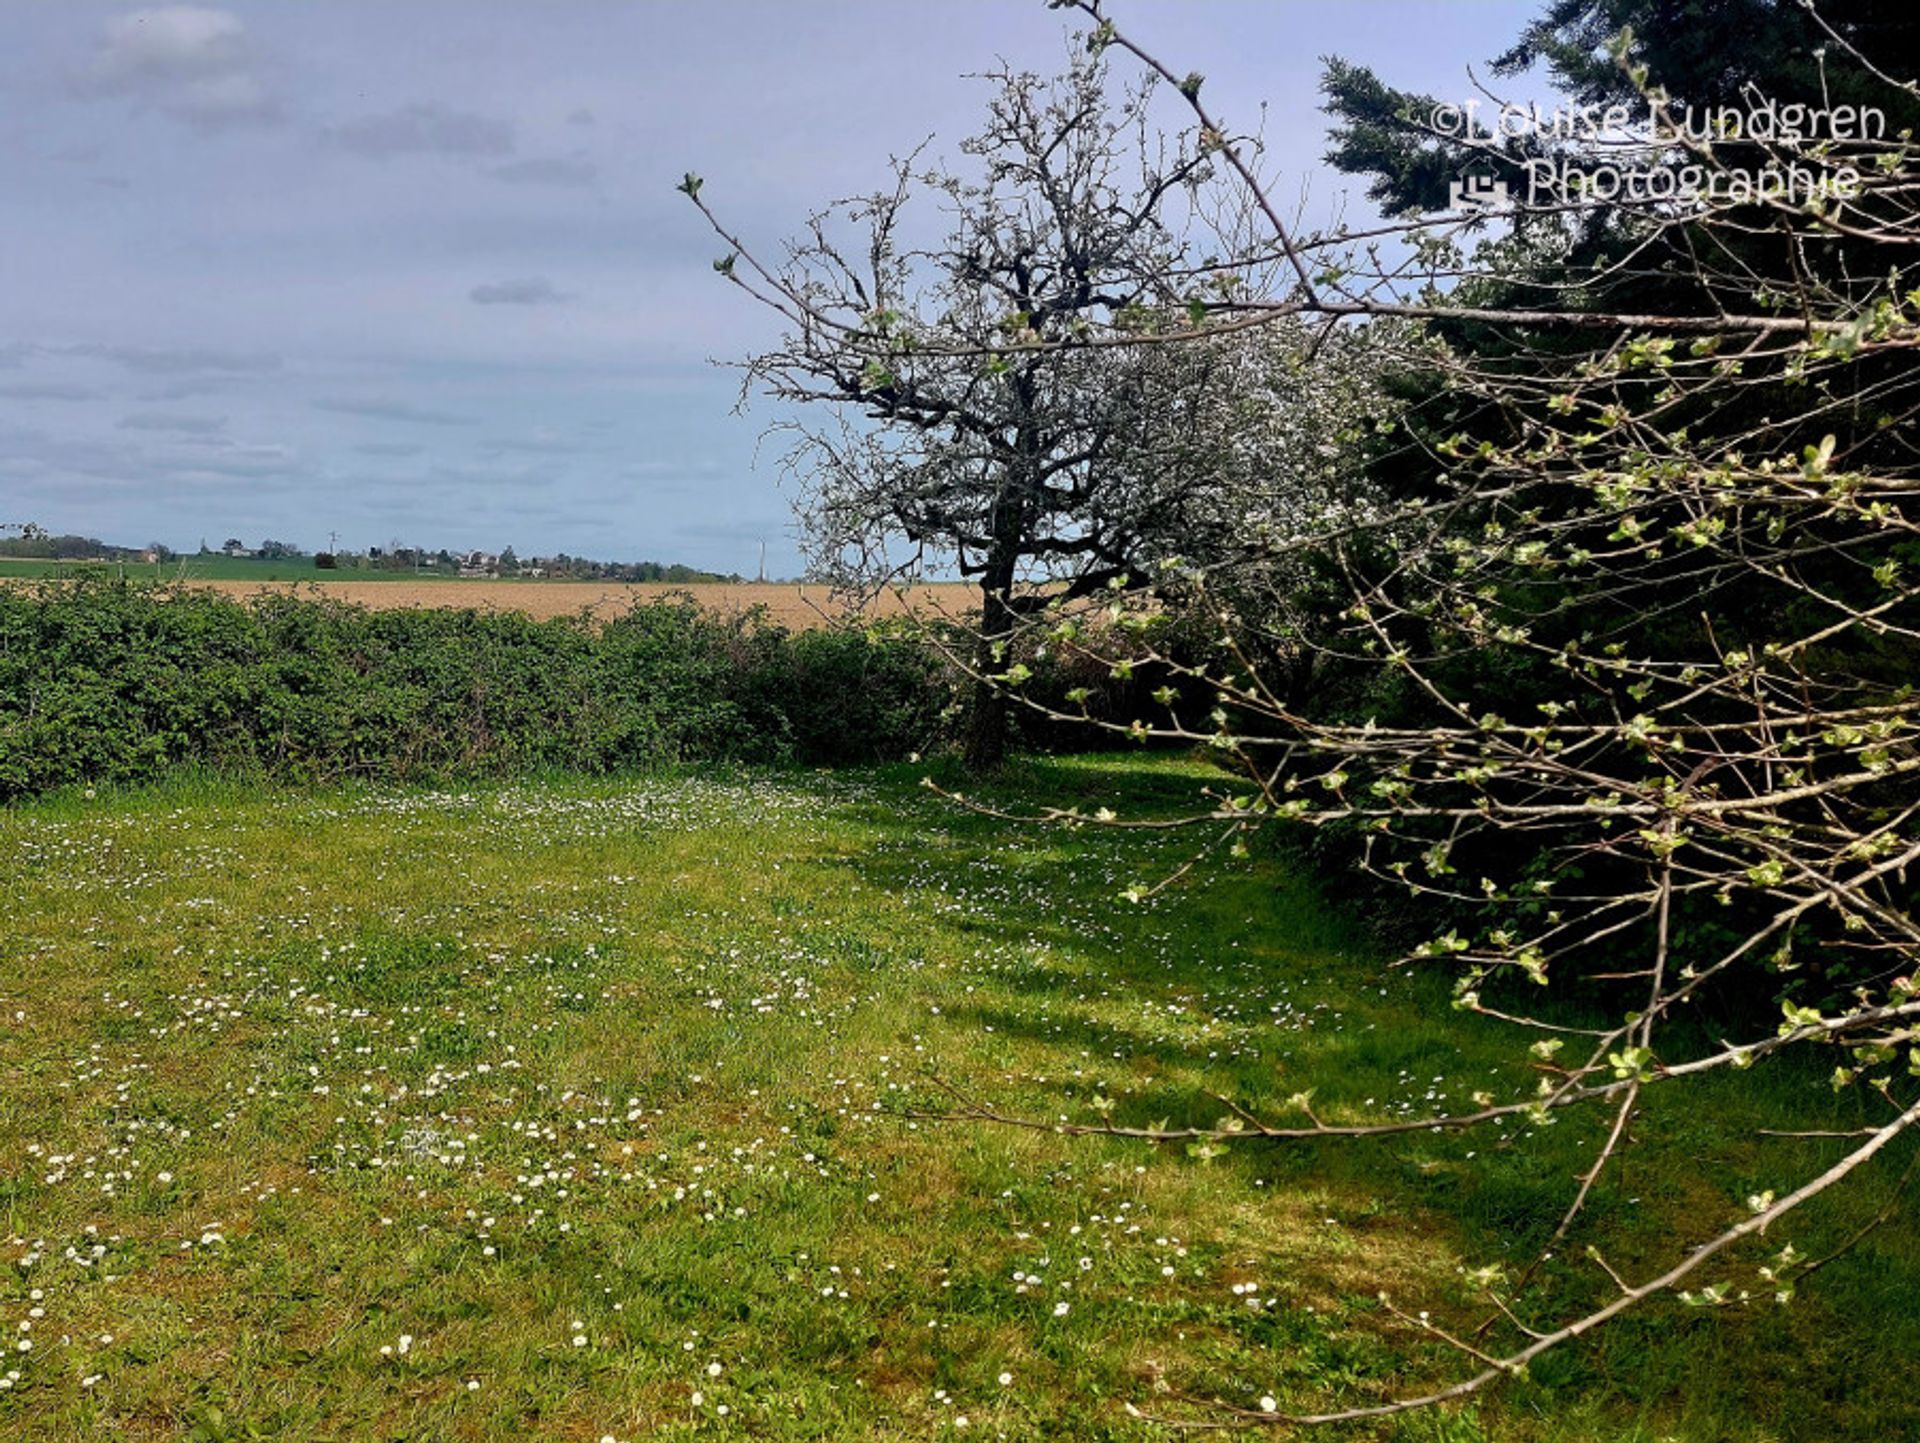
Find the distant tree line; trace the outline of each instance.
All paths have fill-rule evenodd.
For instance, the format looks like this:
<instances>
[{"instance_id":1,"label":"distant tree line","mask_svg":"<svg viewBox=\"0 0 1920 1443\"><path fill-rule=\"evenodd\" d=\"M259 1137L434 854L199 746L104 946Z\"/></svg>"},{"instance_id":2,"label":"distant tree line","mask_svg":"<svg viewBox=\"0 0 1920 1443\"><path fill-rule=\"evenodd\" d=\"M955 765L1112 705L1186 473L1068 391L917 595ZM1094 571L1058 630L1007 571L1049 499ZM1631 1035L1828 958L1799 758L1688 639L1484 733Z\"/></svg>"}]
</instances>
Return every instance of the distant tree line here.
<instances>
[{"instance_id":1,"label":"distant tree line","mask_svg":"<svg viewBox=\"0 0 1920 1443\"><path fill-rule=\"evenodd\" d=\"M743 579L739 574L708 571L677 563L603 561L566 554L520 558L510 545L497 554L404 546L370 547L363 551L322 551L311 556L319 570L430 571L451 576L478 571L490 575L663 584L736 583ZM198 556L283 561L305 560L310 554L296 543L268 538L254 548L238 537L227 537L217 549L202 541L195 553L182 553L156 540L144 546L123 546L76 534L52 534L30 526L19 535L0 536L0 558L71 562L166 563Z\"/></svg>"},{"instance_id":2,"label":"distant tree line","mask_svg":"<svg viewBox=\"0 0 1920 1443\"><path fill-rule=\"evenodd\" d=\"M172 560L176 553L155 541L146 547L127 547L105 543L97 538L68 534L53 535L30 527L25 535L0 537L0 557L23 559L69 561L138 561L150 554L157 560Z\"/></svg>"},{"instance_id":3,"label":"distant tree line","mask_svg":"<svg viewBox=\"0 0 1920 1443\"><path fill-rule=\"evenodd\" d=\"M712 572L677 563L603 561L561 553L550 556L520 557L510 545L497 553L392 545L385 547L372 546L362 551L319 552L315 559L318 569L437 573L450 576L480 574L492 576L676 584L740 582L739 574Z\"/></svg>"}]
</instances>

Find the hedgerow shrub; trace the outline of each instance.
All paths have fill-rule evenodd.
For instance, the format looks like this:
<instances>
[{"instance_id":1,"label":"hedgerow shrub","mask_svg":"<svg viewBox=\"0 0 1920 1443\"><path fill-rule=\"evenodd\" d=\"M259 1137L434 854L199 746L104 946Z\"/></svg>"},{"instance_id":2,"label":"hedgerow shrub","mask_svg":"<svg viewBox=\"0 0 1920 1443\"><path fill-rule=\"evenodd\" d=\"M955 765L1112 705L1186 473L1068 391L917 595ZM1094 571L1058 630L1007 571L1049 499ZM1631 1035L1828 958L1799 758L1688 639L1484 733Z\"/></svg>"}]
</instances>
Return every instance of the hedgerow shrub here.
<instances>
[{"instance_id":1,"label":"hedgerow shrub","mask_svg":"<svg viewBox=\"0 0 1920 1443\"><path fill-rule=\"evenodd\" d=\"M645 603L602 625L581 616L539 621L514 612L444 609L375 610L318 596L276 592L247 604L213 592L86 577L0 591L0 799L70 784L142 781L184 764L303 780L364 776L397 779L509 774L538 768L602 772L684 761L745 760L831 765L891 759L938 744L953 685L929 651L898 635L850 631L790 632L757 611L732 618L703 612L688 596Z\"/></svg>"}]
</instances>

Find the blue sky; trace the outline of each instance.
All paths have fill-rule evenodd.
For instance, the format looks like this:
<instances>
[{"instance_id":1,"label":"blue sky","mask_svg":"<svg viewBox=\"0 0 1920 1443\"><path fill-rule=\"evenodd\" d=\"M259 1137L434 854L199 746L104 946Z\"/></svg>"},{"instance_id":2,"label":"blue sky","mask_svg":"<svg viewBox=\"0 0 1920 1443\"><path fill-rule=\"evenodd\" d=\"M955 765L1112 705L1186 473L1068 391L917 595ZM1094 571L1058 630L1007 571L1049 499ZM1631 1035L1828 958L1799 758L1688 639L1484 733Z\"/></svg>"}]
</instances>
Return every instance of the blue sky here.
<instances>
[{"instance_id":1,"label":"blue sky","mask_svg":"<svg viewBox=\"0 0 1920 1443\"><path fill-rule=\"evenodd\" d=\"M706 177L705 195L751 243L770 252L817 205L878 183L888 156L930 136L946 155L974 128L986 87L968 76L1001 60L1045 72L1065 59L1067 19L1037 0L776 0L246 3L158 7L0 0L0 195L0 517L129 543L283 539L309 547L423 544L667 560L751 573L763 538L774 573L800 567L763 404L735 415L736 380L713 366L772 340L771 320L711 273L716 245L673 186L688 169ZM1117 0L1112 13L1178 69L1205 72L1210 102L1237 128L1261 123L1284 191L1324 217L1352 187L1321 164L1326 125L1316 106L1320 56L1336 53L1445 98L1472 94L1466 70L1504 48L1538 0Z\"/></svg>"}]
</instances>

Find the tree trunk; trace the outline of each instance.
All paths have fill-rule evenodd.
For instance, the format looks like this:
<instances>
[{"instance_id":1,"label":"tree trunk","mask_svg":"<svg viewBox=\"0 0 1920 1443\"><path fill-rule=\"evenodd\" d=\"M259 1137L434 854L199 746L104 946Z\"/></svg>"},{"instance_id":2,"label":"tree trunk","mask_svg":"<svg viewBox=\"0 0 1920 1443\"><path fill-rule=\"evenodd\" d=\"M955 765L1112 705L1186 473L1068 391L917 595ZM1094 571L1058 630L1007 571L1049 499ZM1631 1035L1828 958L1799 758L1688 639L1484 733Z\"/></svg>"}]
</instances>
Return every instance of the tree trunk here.
<instances>
[{"instance_id":1,"label":"tree trunk","mask_svg":"<svg viewBox=\"0 0 1920 1443\"><path fill-rule=\"evenodd\" d=\"M995 656L995 647L1011 641L1013 617L1007 599L1011 581L1011 565L1002 579L996 566L982 581L981 629L974 657L976 677L965 737L965 763L969 771L979 774L998 770L1005 758L1009 700L1001 687L986 678L1011 664L1006 655Z\"/></svg>"},{"instance_id":2,"label":"tree trunk","mask_svg":"<svg viewBox=\"0 0 1920 1443\"><path fill-rule=\"evenodd\" d=\"M1010 705L1003 687L985 678L1004 671L1014 662L1010 652L1018 621L1012 599L1021 561L1029 541L1033 512L1039 489L1043 444L1035 421L1036 385L1030 370L1015 376L1011 389L1018 418L1003 484L991 516L991 546L981 578L982 600L980 634L975 653L975 689L966 732L965 762L970 772L985 773L999 769L1005 757Z\"/></svg>"}]
</instances>

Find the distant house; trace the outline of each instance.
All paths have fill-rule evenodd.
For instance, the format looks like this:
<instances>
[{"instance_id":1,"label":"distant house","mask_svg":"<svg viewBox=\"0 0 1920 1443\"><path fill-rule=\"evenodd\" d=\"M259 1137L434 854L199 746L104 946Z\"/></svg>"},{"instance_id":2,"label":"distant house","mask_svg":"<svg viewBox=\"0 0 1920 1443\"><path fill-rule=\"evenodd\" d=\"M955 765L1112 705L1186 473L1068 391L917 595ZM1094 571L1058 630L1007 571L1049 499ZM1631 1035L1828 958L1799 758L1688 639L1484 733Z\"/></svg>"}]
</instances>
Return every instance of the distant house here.
<instances>
[{"instance_id":1,"label":"distant house","mask_svg":"<svg viewBox=\"0 0 1920 1443\"><path fill-rule=\"evenodd\" d=\"M231 558L252 558L257 554L238 539L228 539L221 549L221 554Z\"/></svg>"},{"instance_id":2,"label":"distant house","mask_svg":"<svg viewBox=\"0 0 1920 1443\"><path fill-rule=\"evenodd\" d=\"M497 574L499 566L498 554L475 551L463 555L460 559L459 575L464 578L477 578L493 576Z\"/></svg>"}]
</instances>

